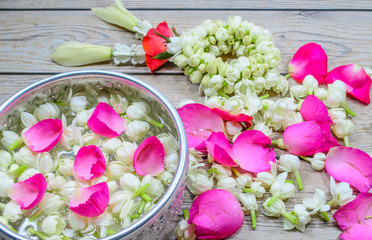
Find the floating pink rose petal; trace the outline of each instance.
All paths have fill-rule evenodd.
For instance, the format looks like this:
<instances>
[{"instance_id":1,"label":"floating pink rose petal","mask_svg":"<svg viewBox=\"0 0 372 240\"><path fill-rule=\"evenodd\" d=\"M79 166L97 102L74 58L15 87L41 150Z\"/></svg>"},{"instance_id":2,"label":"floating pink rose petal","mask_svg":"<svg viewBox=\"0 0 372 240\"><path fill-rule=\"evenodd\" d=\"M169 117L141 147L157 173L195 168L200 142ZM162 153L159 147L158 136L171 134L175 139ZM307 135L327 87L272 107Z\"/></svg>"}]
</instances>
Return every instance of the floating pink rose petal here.
<instances>
[{"instance_id":1,"label":"floating pink rose petal","mask_svg":"<svg viewBox=\"0 0 372 240\"><path fill-rule=\"evenodd\" d=\"M224 132L224 123L222 118L219 114L212 110L208 107L201 104L195 103L191 103L193 104L188 104L178 109L177 110L180 116L186 131L188 142L188 148L194 148L200 144L204 141L214 132Z\"/></svg>"},{"instance_id":2,"label":"floating pink rose petal","mask_svg":"<svg viewBox=\"0 0 372 240\"><path fill-rule=\"evenodd\" d=\"M270 170L271 168L270 162L276 162L274 150L269 148L271 141L266 135L259 131L255 130L249 130L240 134L237 138L233 144L233 153L234 159L238 161L241 168L247 171L256 173Z\"/></svg>"},{"instance_id":3,"label":"floating pink rose petal","mask_svg":"<svg viewBox=\"0 0 372 240\"><path fill-rule=\"evenodd\" d=\"M317 97L313 95L310 95L306 97L301 105L300 112L303 118L308 121L323 122L329 123L327 124L332 126L333 122L331 118L330 118L328 110L325 104Z\"/></svg>"},{"instance_id":4,"label":"floating pink rose petal","mask_svg":"<svg viewBox=\"0 0 372 240\"><path fill-rule=\"evenodd\" d=\"M212 108L212 112L213 111L217 113L221 116L224 121L231 121L240 122L244 122L247 126L248 127L252 126L251 120L253 119L253 118L249 116L244 114L234 115L231 114L223 110L216 108Z\"/></svg>"},{"instance_id":5,"label":"floating pink rose petal","mask_svg":"<svg viewBox=\"0 0 372 240\"><path fill-rule=\"evenodd\" d=\"M154 136L151 136L143 141L138 147L134 153L133 160L133 165L135 170L138 175L144 176L149 174L154 176L160 173L164 170L164 162L165 152L164 147L159 139Z\"/></svg>"},{"instance_id":6,"label":"floating pink rose petal","mask_svg":"<svg viewBox=\"0 0 372 240\"><path fill-rule=\"evenodd\" d=\"M358 149L353 148L349 147L340 146L332 148L328 153L325 162L325 167L328 173L336 180L348 183L353 186L357 188L361 192L368 192L372 187L372 158L366 153Z\"/></svg>"},{"instance_id":7,"label":"floating pink rose petal","mask_svg":"<svg viewBox=\"0 0 372 240\"><path fill-rule=\"evenodd\" d=\"M327 56L323 48L319 45L315 43L308 43L299 48L295 54L289 64L288 68L292 78L298 82L302 83L303 79L308 75L313 75L317 80L320 83L324 82L324 78L326 77L327 73Z\"/></svg>"},{"instance_id":8,"label":"floating pink rose petal","mask_svg":"<svg viewBox=\"0 0 372 240\"><path fill-rule=\"evenodd\" d=\"M195 233L199 239L221 239L229 237L238 231L243 223L244 215L239 203L232 194L227 191L220 189L214 189L205 192L198 196L194 201L191 207L188 223L190 224L194 224L195 228Z\"/></svg>"},{"instance_id":9,"label":"floating pink rose petal","mask_svg":"<svg viewBox=\"0 0 372 240\"><path fill-rule=\"evenodd\" d=\"M224 134L220 132L216 133L217 132L213 132L210 136L205 142L206 148L208 153L219 163L226 166L237 166L237 163L233 160L232 155L232 147L230 143Z\"/></svg>"},{"instance_id":10,"label":"floating pink rose petal","mask_svg":"<svg viewBox=\"0 0 372 240\"><path fill-rule=\"evenodd\" d=\"M95 185L88 187L82 188L78 188L70 198L69 206L71 210L77 214L86 217L94 217L98 216L104 212L108 205L109 201L109 190L106 182L102 182Z\"/></svg>"},{"instance_id":11,"label":"floating pink rose petal","mask_svg":"<svg viewBox=\"0 0 372 240\"><path fill-rule=\"evenodd\" d=\"M23 138L26 145L34 152L40 153L41 152L46 152L52 149L59 141L61 137L63 132L63 128L62 123L60 119L46 119L37 123L30 128L23 134Z\"/></svg>"},{"instance_id":12,"label":"floating pink rose petal","mask_svg":"<svg viewBox=\"0 0 372 240\"><path fill-rule=\"evenodd\" d=\"M94 109L93 113L87 122L88 127L95 133L108 138L112 138L120 136L124 131L126 127L126 120L120 117L111 106L103 102L99 102L95 109Z\"/></svg>"},{"instance_id":13,"label":"floating pink rose petal","mask_svg":"<svg viewBox=\"0 0 372 240\"><path fill-rule=\"evenodd\" d=\"M304 122L298 123L288 126L283 133L283 141L285 146L289 152L295 155L312 155L316 153L318 149L323 143L323 136L322 131L318 123L311 121Z\"/></svg>"},{"instance_id":14,"label":"floating pink rose petal","mask_svg":"<svg viewBox=\"0 0 372 240\"><path fill-rule=\"evenodd\" d=\"M46 191L47 187L47 183L45 178L41 172L23 181L13 184L8 191L8 196L19 204L21 209L30 209L36 206L41 200Z\"/></svg>"},{"instance_id":15,"label":"floating pink rose petal","mask_svg":"<svg viewBox=\"0 0 372 240\"><path fill-rule=\"evenodd\" d=\"M75 158L73 169L75 175L78 179L83 180L90 180L94 178L98 177L104 174L106 167L106 161L104 156L100 149L94 145L90 145L88 146L84 146L80 148Z\"/></svg>"},{"instance_id":16,"label":"floating pink rose petal","mask_svg":"<svg viewBox=\"0 0 372 240\"><path fill-rule=\"evenodd\" d=\"M327 83L332 83L337 80L341 80L346 84L348 93L360 101L366 104L370 104L370 90L372 82L370 78L363 68L356 64L351 64L347 65L343 65L336 68L329 72L326 79L325 79Z\"/></svg>"},{"instance_id":17,"label":"floating pink rose petal","mask_svg":"<svg viewBox=\"0 0 372 240\"><path fill-rule=\"evenodd\" d=\"M372 229L372 207L372 193L360 193L353 201L346 204L342 206L337 210L333 216L337 222L339 226L344 232L340 236L341 239L348 240L360 239L361 240L369 240Z\"/></svg>"}]
</instances>

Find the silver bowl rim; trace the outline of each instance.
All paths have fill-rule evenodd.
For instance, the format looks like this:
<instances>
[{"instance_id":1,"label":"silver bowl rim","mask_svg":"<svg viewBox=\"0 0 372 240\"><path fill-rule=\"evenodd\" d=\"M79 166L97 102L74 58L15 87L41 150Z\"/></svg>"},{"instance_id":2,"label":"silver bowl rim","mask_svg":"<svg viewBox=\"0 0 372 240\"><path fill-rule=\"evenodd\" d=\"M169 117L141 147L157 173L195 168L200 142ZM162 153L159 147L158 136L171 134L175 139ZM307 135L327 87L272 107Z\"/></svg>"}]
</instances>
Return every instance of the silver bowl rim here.
<instances>
[{"instance_id":1,"label":"silver bowl rim","mask_svg":"<svg viewBox=\"0 0 372 240\"><path fill-rule=\"evenodd\" d=\"M128 227L114 234L108 236L102 239L108 240L117 239L131 235L138 229L144 227L150 220L155 220L157 216L162 210L166 210L168 200L172 198L176 193L176 191L180 186L182 180L185 176L187 171L188 156L187 139L184 127L180 117L176 110L166 97L153 87L150 85L138 79L127 74L110 71L100 70L82 70L78 71L73 71L54 75L36 82L24 88L13 95L0 106L0 114L9 106L24 95L38 87L45 85L63 78L74 77L81 75L91 75L115 77L124 79L134 83L147 90L162 102L163 106L168 110L175 123L179 138L180 145L179 152L179 161L177 169L171 184L155 206L145 215L139 219L139 220ZM27 238L11 230L2 224L0 222L0 231L9 238L27 240Z\"/></svg>"}]
</instances>

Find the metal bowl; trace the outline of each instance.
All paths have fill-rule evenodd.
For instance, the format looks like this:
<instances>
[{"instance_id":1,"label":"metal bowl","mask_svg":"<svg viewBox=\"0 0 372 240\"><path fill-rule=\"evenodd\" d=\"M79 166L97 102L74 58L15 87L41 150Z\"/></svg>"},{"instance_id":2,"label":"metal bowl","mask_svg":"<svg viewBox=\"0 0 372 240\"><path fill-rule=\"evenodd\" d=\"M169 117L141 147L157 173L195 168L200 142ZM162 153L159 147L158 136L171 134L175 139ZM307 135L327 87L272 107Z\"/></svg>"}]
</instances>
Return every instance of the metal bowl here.
<instances>
[{"instance_id":1,"label":"metal bowl","mask_svg":"<svg viewBox=\"0 0 372 240\"><path fill-rule=\"evenodd\" d=\"M124 92L130 98L146 100L150 105L153 112L160 115L166 128L176 137L177 135L179 142L179 160L177 169L171 184L156 205L145 215L128 227L114 234L108 236L102 239L163 239L163 234L167 232L167 228L180 210L182 203L188 164L188 156L186 135L180 118L177 112L167 99L153 87L129 75L114 72L104 71L76 71L56 75L42 80L31 85L18 92L0 106L0 130L19 130L19 111L14 110L21 108L25 110L33 108L47 101L62 101L68 97L68 89L72 87L74 88L87 87L91 88L98 94L103 91L111 90ZM0 238L7 239L28 239L9 229L0 223Z\"/></svg>"}]
</instances>

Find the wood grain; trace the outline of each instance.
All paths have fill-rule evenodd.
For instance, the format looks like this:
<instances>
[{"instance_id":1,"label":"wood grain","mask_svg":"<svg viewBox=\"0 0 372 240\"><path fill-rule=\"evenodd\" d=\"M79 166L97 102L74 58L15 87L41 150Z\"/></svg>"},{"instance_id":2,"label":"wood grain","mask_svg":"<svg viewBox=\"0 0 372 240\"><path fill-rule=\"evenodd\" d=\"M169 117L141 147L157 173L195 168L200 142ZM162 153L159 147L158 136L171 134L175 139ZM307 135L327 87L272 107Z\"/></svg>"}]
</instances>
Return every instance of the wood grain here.
<instances>
[{"instance_id":1,"label":"wood grain","mask_svg":"<svg viewBox=\"0 0 372 240\"><path fill-rule=\"evenodd\" d=\"M299 47L308 42L317 42L323 46L329 56L329 69L342 64L357 63L363 66L371 65L370 58L372 51L370 44L372 40L372 15L368 12L343 12L333 11L329 12L325 11L316 12L286 11L199 11L191 15L189 11L135 11L136 15L141 18L150 20L154 25L166 19L170 24L175 24L179 32L197 25L207 18L216 19L226 19L231 15L238 15L272 31L277 46L282 50L282 71L286 73L286 67L290 59ZM53 49L65 41L78 41L102 45L113 46L116 42L132 44L138 42L132 34L117 27L106 23L97 18L87 11L34 11L30 12L18 11L5 11L0 14L0 51L2 55L0 61L0 73L21 72L48 72L52 73L80 69L98 69L122 71L129 73L149 73L148 69L144 66L122 66L118 68L111 63L99 64L76 68L59 66L53 63L49 57ZM183 72L169 63L162 68L157 73L181 73Z\"/></svg>"},{"instance_id":2,"label":"wood grain","mask_svg":"<svg viewBox=\"0 0 372 240\"><path fill-rule=\"evenodd\" d=\"M371 6L368 0L343 1L335 0L329 0L325 1L321 0L305 0L295 1L287 0L283 1L277 0L232 0L228 1L224 0L202 0L198 1L188 0L147 0L143 1L129 0L123 0L124 5L129 9L210 9L284 9L329 9L362 10L371 9ZM2 0L0 3L0 8L11 9L82 9L88 9L92 7L101 7L109 5L115 1L111 0L79 0L81 1L69 0L62 1L54 0Z\"/></svg>"}]
</instances>

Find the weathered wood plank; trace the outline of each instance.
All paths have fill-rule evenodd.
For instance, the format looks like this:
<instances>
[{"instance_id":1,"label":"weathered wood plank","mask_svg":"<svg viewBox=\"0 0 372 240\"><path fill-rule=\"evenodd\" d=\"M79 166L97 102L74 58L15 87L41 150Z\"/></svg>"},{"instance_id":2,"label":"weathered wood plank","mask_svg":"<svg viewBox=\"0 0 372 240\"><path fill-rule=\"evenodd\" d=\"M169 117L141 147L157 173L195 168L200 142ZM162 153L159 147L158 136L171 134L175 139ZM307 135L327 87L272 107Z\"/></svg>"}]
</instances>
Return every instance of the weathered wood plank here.
<instances>
[{"instance_id":1,"label":"weathered wood plank","mask_svg":"<svg viewBox=\"0 0 372 240\"><path fill-rule=\"evenodd\" d=\"M124 0L123 3L129 9L191 9L189 8L196 9L343 9L347 10L354 9L372 9L371 3L367 0L346 1L330 0L326 1L318 0L311 0L293 1L287 0L283 1L279 0L266 0L262 1L256 0L251 0L247 1L241 0L233 0L229 1L219 0L206 0L196 1L188 0L182 1L160 0L148 0L144 1ZM23 9L48 9L52 8L73 9L87 9L94 7L106 6L113 2L113 0L83 0L79 1L69 0L64 1L52 0L47 1L39 0L26 0L22 1L18 0L5 0L0 2L0 8Z\"/></svg>"},{"instance_id":2,"label":"weathered wood plank","mask_svg":"<svg viewBox=\"0 0 372 240\"><path fill-rule=\"evenodd\" d=\"M300 46L308 42L316 42L322 45L328 54L330 69L339 65L353 62L366 66L371 65L370 58L372 50L369 44L372 40L372 15L368 12L345 12L331 11L310 12L294 11L290 12L282 11L200 11L191 15L189 11L134 11L137 16L143 19L149 19L154 25L166 19L170 24L175 24L179 32L197 25L207 18L216 19L226 19L231 15L240 15L244 18L268 29L273 33L277 46L281 49L283 58L282 71L285 72L287 64L294 53ZM149 72L145 66L123 66L119 68L112 64L100 64L76 68L58 66L51 61L49 57L53 49L65 41L77 41L112 46L117 42L126 43L139 43L132 34L117 27L106 23L97 18L87 11L5 11L0 14L0 51L2 55L0 61L0 72L59 72L80 69L99 69L123 71L132 73L139 72ZM180 69L169 63L158 72L162 73L183 73Z\"/></svg>"}]
</instances>

